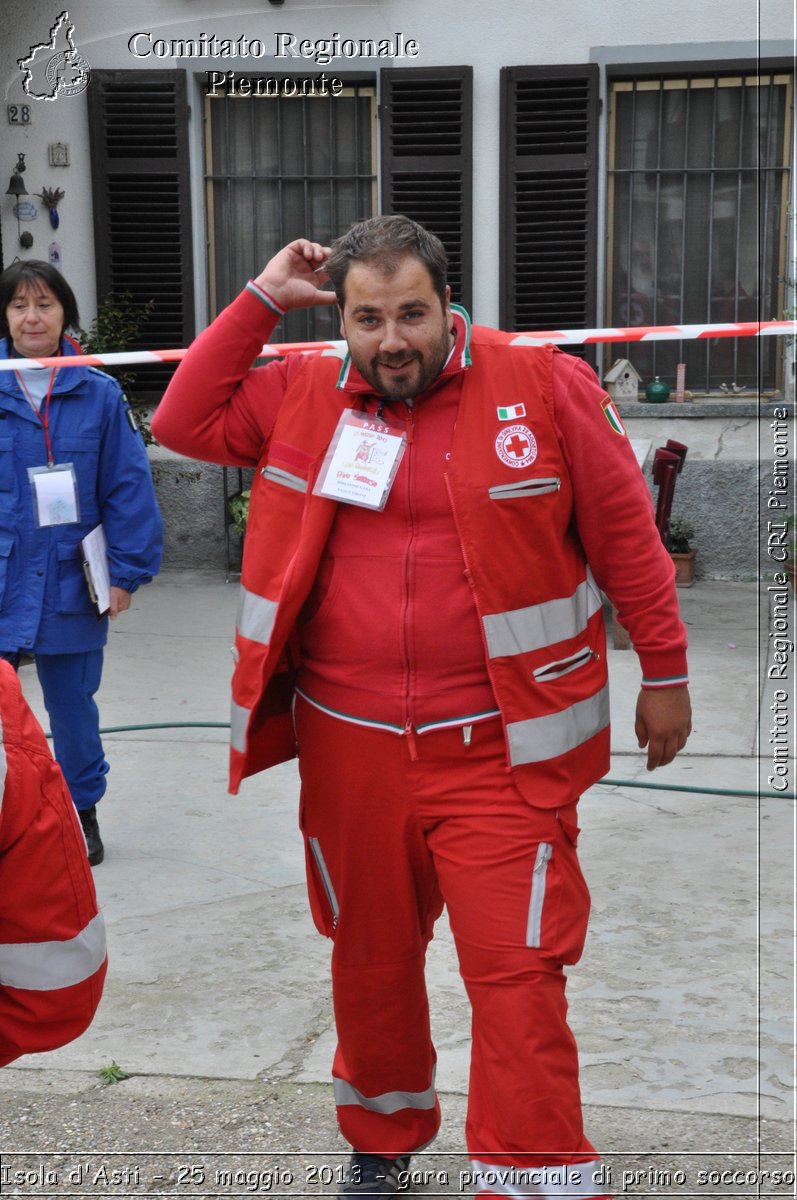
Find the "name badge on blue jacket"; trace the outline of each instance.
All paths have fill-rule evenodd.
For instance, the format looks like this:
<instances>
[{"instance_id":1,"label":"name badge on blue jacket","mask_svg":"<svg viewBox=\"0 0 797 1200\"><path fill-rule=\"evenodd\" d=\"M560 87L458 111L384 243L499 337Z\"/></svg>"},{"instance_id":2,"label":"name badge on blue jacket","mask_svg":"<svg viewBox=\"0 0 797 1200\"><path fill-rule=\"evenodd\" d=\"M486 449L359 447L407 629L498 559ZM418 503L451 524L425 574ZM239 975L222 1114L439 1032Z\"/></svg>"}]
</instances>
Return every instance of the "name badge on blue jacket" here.
<instances>
[{"instance_id":1,"label":"name badge on blue jacket","mask_svg":"<svg viewBox=\"0 0 797 1200\"><path fill-rule=\"evenodd\" d=\"M28 475L31 487L33 501L34 519L37 526L42 527L75 523L79 521L79 507L76 475L72 462L49 466L43 466L28 468Z\"/></svg>"}]
</instances>

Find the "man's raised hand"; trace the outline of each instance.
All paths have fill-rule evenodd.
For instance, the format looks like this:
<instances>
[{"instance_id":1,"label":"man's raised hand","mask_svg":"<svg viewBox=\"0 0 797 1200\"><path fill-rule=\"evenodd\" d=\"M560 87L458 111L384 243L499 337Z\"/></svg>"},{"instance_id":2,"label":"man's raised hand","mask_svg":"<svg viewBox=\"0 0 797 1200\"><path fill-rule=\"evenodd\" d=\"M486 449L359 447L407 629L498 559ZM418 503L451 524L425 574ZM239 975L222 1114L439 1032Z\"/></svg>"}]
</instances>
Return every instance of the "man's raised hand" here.
<instances>
[{"instance_id":1,"label":"man's raised hand","mask_svg":"<svg viewBox=\"0 0 797 1200\"><path fill-rule=\"evenodd\" d=\"M320 287L327 279L323 266L330 254L330 248L306 239L296 239L278 252L267 264L255 281L261 287L284 309L303 308L334 303L336 298L334 292Z\"/></svg>"}]
</instances>

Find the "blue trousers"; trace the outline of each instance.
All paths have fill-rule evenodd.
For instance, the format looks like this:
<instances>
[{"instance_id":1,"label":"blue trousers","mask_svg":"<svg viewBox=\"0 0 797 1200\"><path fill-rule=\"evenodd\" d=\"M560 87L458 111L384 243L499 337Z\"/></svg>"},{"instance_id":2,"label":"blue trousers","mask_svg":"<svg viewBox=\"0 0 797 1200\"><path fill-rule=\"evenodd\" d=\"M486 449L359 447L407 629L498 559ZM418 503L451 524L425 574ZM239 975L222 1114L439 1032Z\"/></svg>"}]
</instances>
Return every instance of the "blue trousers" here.
<instances>
[{"instance_id":1,"label":"blue trousers","mask_svg":"<svg viewBox=\"0 0 797 1200\"><path fill-rule=\"evenodd\" d=\"M35 662L52 733L54 755L62 770L76 808L81 811L90 808L102 798L106 790L109 765L105 758L99 730L99 713L94 697L100 685L103 665L103 650L61 654L36 654Z\"/></svg>"}]
</instances>

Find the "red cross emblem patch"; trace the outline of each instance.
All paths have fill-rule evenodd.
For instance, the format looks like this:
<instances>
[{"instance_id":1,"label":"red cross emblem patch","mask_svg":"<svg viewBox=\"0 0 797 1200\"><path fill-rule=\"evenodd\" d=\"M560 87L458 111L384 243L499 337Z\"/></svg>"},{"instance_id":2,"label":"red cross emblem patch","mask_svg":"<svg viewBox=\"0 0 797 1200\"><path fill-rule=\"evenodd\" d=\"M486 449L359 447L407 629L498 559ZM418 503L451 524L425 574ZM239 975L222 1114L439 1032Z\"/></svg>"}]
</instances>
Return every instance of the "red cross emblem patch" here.
<instances>
[{"instance_id":1,"label":"red cross emblem patch","mask_svg":"<svg viewBox=\"0 0 797 1200\"><path fill-rule=\"evenodd\" d=\"M521 468L533 462L537 456L537 445L535 437L528 427L518 424L514 424L501 430L496 439L495 447L499 458L508 466L514 468Z\"/></svg>"}]
</instances>

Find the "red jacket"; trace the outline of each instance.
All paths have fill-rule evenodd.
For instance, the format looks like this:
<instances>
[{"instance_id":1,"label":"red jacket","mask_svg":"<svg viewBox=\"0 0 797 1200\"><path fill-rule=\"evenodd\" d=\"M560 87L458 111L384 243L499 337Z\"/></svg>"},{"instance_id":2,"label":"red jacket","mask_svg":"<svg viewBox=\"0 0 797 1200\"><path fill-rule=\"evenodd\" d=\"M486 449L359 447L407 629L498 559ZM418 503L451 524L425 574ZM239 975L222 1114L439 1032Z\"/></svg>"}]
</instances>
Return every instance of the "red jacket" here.
<instances>
[{"instance_id":1,"label":"red jacket","mask_svg":"<svg viewBox=\"0 0 797 1200\"><path fill-rule=\"evenodd\" d=\"M595 727L595 755L580 753L560 764L560 783L580 790L606 769L606 708L582 725L578 700L601 695L605 684L605 663L594 586L588 585L580 543L590 543L588 558L631 625L651 683L683 679L685 638L678 618L671 567L653 528L651 503L625 437L613 429L601 406L605 398L589 369L557 354L557 377L576 377L584 394L576 417L561 436L556 396L569 389L552 386L551 353L511 347L512 336L481 329L475 332L474 368L465 372L453 359L437 387L456 386L460 410L471 414L465 456L459 426L449 482L466 560L494 542L493 570L474 571L477 605L484 625L491 679L505 717L510 761L528 764L525 720L545 716L551 704L573 710L575 743L584 748L584 729ZM369 390L353 370L345 370L335 390L338 368L334 360L292 361L249 372L244 368L268 330L268 300L253 286L200 338L174 380L152 426L158 438L180 450L218 461L242 461L246 453L265 450L254 484L244 575L238 649L244 658L235 677L233 713L233 782L292 753L292 735L285 711L293 678L277 670L283 651L292 644L295 621L317 574L337 505L311 496L313 475L341 408L353 403L346 393ZM528 648L523 687L507 680L521 661L516 654L494 653L502 644L494 619L496 612L539 605L584 589L589 593L589 659L576 668L570 658L585 648L570 635ZM508 427L497 406L512 405L532 388L528 417L543 434L533 476L544 463L561 483L558 493L517 507L511 489L525 474L501 466L495 449L497 433ZM502 531L511 512L522 512L526 535L514 533L520 555L515 563ZM520 588L514 600L511 584L529 575L547 577L545 587ZM630 569L618 549L620 543L635 556ZM484 500L479 517L472 517L475 492Z\"/></svg>"},{"instance_id":2,"label":"red jacket","mask_svg":"<svg viewBox=\"0 0 797 1200\"><path fill-rule=\"evenodd\" d=\"M104 923L98 911L94 885L79 820L60 771L50 753L43 733L24 699L13 667L0 659L0 723L3 729L0 755L0 1067L24 1054L51 1050L78 1037L90 1025L101 996L107 966Z\"/></svg>"},{"instance_id":3,"label":"red jacket","mask_svg":"<svg viewBox=\"0 0 797 1200\"><path fill-rule=\"evenodd\" d=\"M470 590L482 628L484 658L505 728L508 760L519 786L531 802L544 806L569 804L607 771L609 747L609 707L602 603L573 526L571 484L551 418L553 349L517 353L500 334L474 332L474 364L465 378L446 474L467 577L459 586ZM238 661L233 682L232 783L295 752L283 712L293 678L283 656L291 651L297 621L315 579L338 505L312 493L316 473L347 398L334 388L337 364L317 357L289 386L268 447L253 484L236 641ZM521 440L520 429L535 430L536 452L520 470L501 461L494 445L501 434ZM497 409L523 397L528 426L497 417ZM380 612L359 631L374 647L374 672L378 679ZM341 603L354 582L349 571ZM387 595L385 609L400 600ZM456 642L456 631L440 630Z\"/></svg>"}]
</instances>

